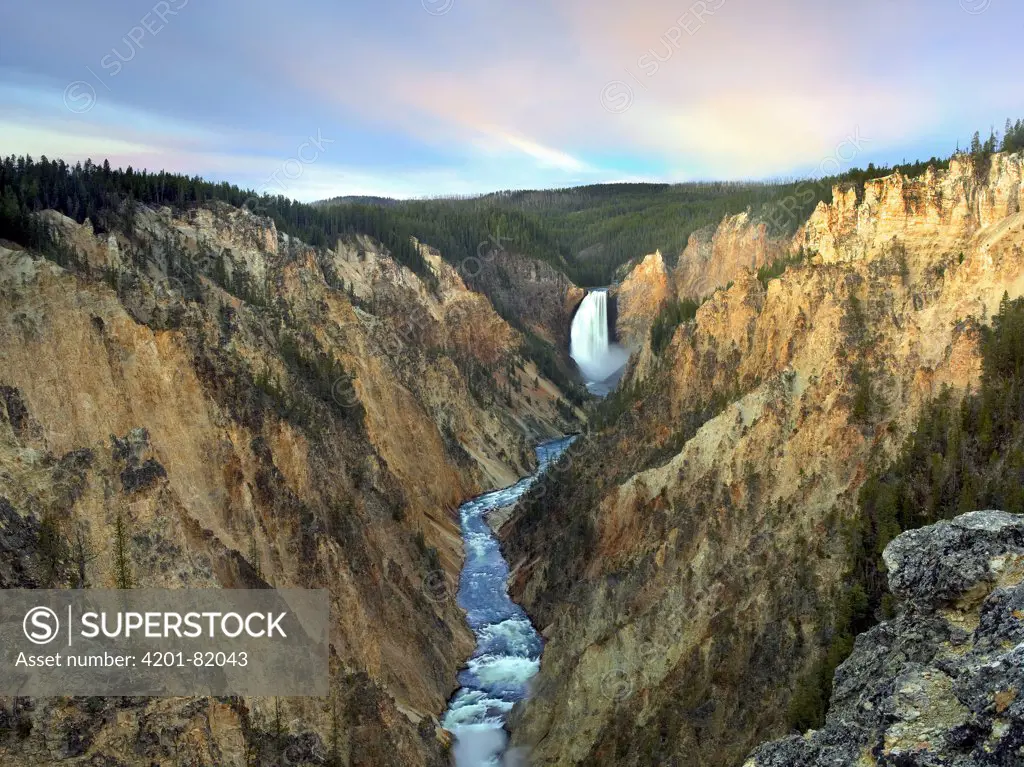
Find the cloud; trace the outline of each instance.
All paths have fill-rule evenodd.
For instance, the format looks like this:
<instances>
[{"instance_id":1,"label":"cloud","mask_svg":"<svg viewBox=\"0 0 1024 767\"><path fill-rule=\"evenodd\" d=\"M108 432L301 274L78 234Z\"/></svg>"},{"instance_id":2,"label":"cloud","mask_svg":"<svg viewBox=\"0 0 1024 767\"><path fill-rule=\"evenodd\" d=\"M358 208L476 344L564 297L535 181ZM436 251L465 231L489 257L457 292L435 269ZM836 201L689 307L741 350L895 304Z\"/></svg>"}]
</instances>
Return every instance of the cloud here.
<instances>
[{"instance_id":1,"label":"cloud","mask_svg":"<svg viewBox=\"0 0 1024 767\"><path fill-rule=\"evenodd\" d=\"M191 2L156 35L148 36L115 78L98 63L139 23L140 9L126 0L114 0L86 13L72 0L54 0L55 9L2 7L0 21L6 36L0 54L0 139L5 151L74 156L105 153L245 183L260 182L317 130L336 141L308 178L310 191L335 185L423 194L494 188L557 186L626 177L689 178L750 178L797 174L813 168L854 130L871 139L858 164L930 153L1010 114L1024 99L1015 53L1024 7L994 3L984 14L966 14L955 0L867 0L850 7L808 0L643 0L631 3L595 0L460 2L442 15L428 14L418 2L388 6L368 1L297 0L286 7L270 0L252 0L244 13ZM95 89L96 107L77 114L65 107L61 95L73 80ZM52 12L78 27L78 34L52 31ZM619 99L610 110L601 96L614 81Z\"/></svg>"},{"instance_id":2,"label":"cloud","mask_svg":"<svg viewBox=\"0 0 1024 767\"><path fill-rule=\"evenodd\" d=\"M478 141L477 145L492 153L505 153L510 148L537 161L539 167L557 169L576 173L593 172L594 168L565 152L545 146L532 140L506 133L499 129L495 128L483 132L485 138Z\"/></svg>"}]
</instances>

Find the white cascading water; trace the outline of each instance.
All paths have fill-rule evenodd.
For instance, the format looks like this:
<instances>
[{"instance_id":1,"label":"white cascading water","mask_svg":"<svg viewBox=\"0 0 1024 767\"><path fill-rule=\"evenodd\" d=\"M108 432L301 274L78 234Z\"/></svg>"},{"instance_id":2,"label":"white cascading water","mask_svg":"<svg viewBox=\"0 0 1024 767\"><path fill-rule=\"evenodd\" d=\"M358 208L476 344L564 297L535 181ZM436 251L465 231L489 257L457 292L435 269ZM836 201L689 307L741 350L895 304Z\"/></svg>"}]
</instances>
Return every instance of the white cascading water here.
<instances>
[{"instance_id":1,"label":"white cascading water","mask_svg":"<svg viewBox=\"0 0 1024 767\"><path fill-rule=\"evenodd\" d=\"M461 686L451 700L442 725L456 736L453 751L455 767L508 767L525 763L518 755L507 752L506 720L515 703L527 697L530 681L539 669L543 641L523 609L512 601L508 593L509 566L502 554L498 540L486 521L486 515L495 509L513 504L528 490L539 475L562 455L576 437L569 437L537 445L538 468L536 473L507 488L482 495L468 501L460 507L461 528L466 554L458 591L458 604L466 613L466 619L477 640L476 650L458 676Z\"/></svg>"},{"instance_id":2,"label":"white cascading water","mask_svg":"<svg viewBox=\"0 0 1024 767\"><path fill-rule=\"evenodd\" d=\"M573 319L570 332L570 353L580 369L591 391L600 394L607 394L614 386L629 356L628 352L623 346L610 342L607 289L591 290L582 302Z\"/></svg>"}]
</instances>

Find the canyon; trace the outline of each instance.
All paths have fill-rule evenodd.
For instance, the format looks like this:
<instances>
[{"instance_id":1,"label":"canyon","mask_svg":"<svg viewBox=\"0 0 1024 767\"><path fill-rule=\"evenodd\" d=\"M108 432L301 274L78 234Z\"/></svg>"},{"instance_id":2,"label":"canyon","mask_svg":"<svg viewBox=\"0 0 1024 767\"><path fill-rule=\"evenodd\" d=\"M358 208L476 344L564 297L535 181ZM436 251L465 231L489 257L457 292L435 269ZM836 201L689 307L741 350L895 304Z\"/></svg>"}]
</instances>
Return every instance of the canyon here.
<instances>
[{"instance_id":1,"label":"canyon","mask_svg":"<svg viewBox=\"0 0 1024 767\"><path fill-rule=\"evenodd\" d=\"M218 202L184 211L131 204L122 211L123 226L100 233L50 210L37 214L55 245L47 257L11 242L0 242L0 511L2 518L0 585L6 588L110 586L224 588L306 587L330 591L331 615L331 698L125 698L5 699L0 753L9 765L68 763L234 765L296 763L445 765L450 738L438 721L474 641L454 595L464 555L456 508L468 496L511 484L535 468L534 443L578 430L581 415L522 351L522 336L434 250L421 248L437 283L431 287L369 238L354 235L317 250L277 230L272 220ZM110 535L117 525L127 530L127 569L119 563Z\"/></svg>"},{"instance_id":2,"label":"canyon","mask_svg":"<svg viewBox=\"0 0 1024 767\"><path fill-rule=\"evenodd\" d=\"M739 765L761 741L784 734L794 689L823 662L851 566L844 532L857 517L857 493L874 463L894 454L915 424L917 413L945 387L962 394L980 380L980 325L995 313L1003 296L1018 297L1024 290L1024 223L1021 155L997 154L986 161L957 154L946 169L930 169L919 179L896 174L833 190L787 243L774 242L757 220L727 217L713 235L698 235L671 273L659 255L645 259L622 283L619 315L636 351L618 391L608 398L607 412L523 502L500 533L512 571L512 593L541 629L547 644L533 696L512 714L513 744L529 752L532 763L559 765ZM672 284L678 298L708 295L692 319L679 323L663 349L653 349L647 332L659 308L645 297L665 293ZM779 277L759 276L751 267L764 266L773 255L790 263ZM703 284L693 283L708 253L716 253L716 268Z\"/></svg>"},{"instance_id":3,"label":"canyon","mask_svg":"<svg viewBox=\"0 0 1024 767\"><path fill-rule=\"evenodd\" d=\"M957 635L1017 600L1019 526L1010 516L988 511L891 542L885 560L902 612L864 633L838 675L828 720L817 734L793 735L792 709L799 690L827 661L850 585L849 532L859 523L858 493L873 469L897 454L925 408L942 392L961 398L980 384L984 330L1004 299L1024 295L1024 161L1020 154L960 155L914 179L900 173L839 186L788 236L748 208L692 233L681 253L638 256L608 289L581 289L549 262L500 246L459 263L417 239L415 269L373 237L353 232L313 247L258 213L213 200L174 208L126 201L97 227L46 209L31 213L47 247L0 239L0 587L325 588L331 599L331 695L327 698L8 698L0 701L0 752L12 766L58 763L128 765L445 765L466 757L469 728L483 726L488 760L504 751L506 716L512 756L536 765L822 765L835 742L872 765L925 737L911 712L894 726L863 706L922 712L924 691L905 706L882 680L909 678L950 711L949 691L881 649L928 625L922 663L963 661L964 675L1010 657L990 646L1015 639L1012 629ZM942 600L905 573L928 570L907 539L935 548L954 540L971 554L976 579ZM1012 753L1018 712L1002 676L971 688L988 735L970 741ZM926 719L944 732L936 754L948 751L969 714ZM607 381L606 356L621 351L622 379ZM118 551L110 531L127 530L127 551ZM581 383L608 385L588 398Z\"/></svg>"}]
</instances>

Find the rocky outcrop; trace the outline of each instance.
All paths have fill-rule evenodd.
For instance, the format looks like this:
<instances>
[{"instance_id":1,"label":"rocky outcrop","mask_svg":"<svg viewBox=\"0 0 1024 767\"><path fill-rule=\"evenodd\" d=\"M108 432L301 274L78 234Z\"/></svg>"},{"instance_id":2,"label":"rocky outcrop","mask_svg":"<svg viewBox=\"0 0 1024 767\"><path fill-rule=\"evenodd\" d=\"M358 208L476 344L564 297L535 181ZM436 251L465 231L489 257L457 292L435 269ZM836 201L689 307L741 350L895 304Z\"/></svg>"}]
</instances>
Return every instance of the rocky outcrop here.
<instances>
[{"instance_id":1,"label":"rocky outcrop","mask_svg":"<svg viewBox=\"0 0 1024 767\"><path fill-rule=\"evenodd\" d=\"M987 160L959 154L950 161L948 170L929 169L921 178L910 179L898 172L886 177L865 182L863 190L851 185L834 187L832 204L821 202L793 243L819 254L824 263L859 259L889 243L902 248L924 263L944 254L958 255L977 231L997 224L1020 212L1024 198L1021 155L996 154Z\"/></svg>"},{"instance_id":2,"label":"rocky outcrop","mask_svg":"<svg viewBox=\"0 0 1024 767\"><path fill-rule=\"evenodd\" d=\"M884 554L891 590L900 602L899 616L858 636L852 655L836 670L834 690L826 724L821 730L760 746L746 763L747 767L824 767L838 764L972 767L1024 764L1024 709L1020 696L1024 686L1024 518L998 511L979 511L899 536L887 546Z\"/></svg>"},{"instance_id":3,"label":"rocky outcrop","mask_svg":"<svg viewBox=\"0 0 1024 767\"><path fill-rule=\"evenodd\" d=\"M141 587L304 587L329 589L332 607L330 699L22 699L2 701L0 753L10 765L69 763L238 765L310 763L443 765L448 760L434 727L473 643L454 595L463 552L454 509L466 496L511 482L533 467L532 441L573 429L574 415L557 390L520 351L522 337L436 255L428 258L439 284L433 289L367 238L355 237L322 252L277 232L272 222L221 204L182 212L141 207L124 211L125 228L100 235L52 212L42 214L56 241L50 258L9 246L0 251L0 586L111 586L118 566L108 542L117 519L130 530L129 577Z\"/></svg>"},{"instance_id":4,"label":"rocky outcrop","mask_svg":"<svg viewBox=\"0 0 1024 767\"><path fill-rule=\"evenodd\" d=\"M748 211L738 214L725 216L716 227L707 227L692 234L672 273L672 278L678 297L700 300L737 278L745 270L754 271L784 255L789 244L787 238L772 237L767 224L752 217Z\"/></svg>"},{"instance_id":5,"label":"rocky outcrop","mask_svg":"<svg viewBox=\"0 0 1024 767\"><path fill-rule=\"evenodd\" d=\"M627 269L621 283L612 290L619 303L619 315L616 328L620 338L634 354L632 365L633 377L637 380L646 379L658 360L647 342L650 328L664 303L686 299L699 302L763 266L786 256L790 245L789 239L771 236L767 224L753 218L749 212L725 216L717 226L706 227L691 234L687 245L673 269L668 270L659 252L646 256L641 262Z\"/></svg>"},{"instance_id":6,"label":"rocky outcrop","mask_svg":"<svg viewBox=\"0 0 1024 767\"><path fill-rule=\"evenodd\" d=\"M512 591L548 637L534 697L516 713L512 738L540 764L643 765L662 762L722 767L739 763L758 743L783 733L792 689L824 656L849 560L843 531L857 513L856 498L870 462L894 453L924 405L947 384L956 392L975 384L980 373L980 324L993 314L1004 292L1015 298L1024 290L1024 214L1013 213L979 228L962 230L962 219L947 219L934 236L962 243L962 252L930 247L925 240L878 238L854 259L811 256L765 285L745 269L698 310L695 321L683 323L641 381L634 367L610 425L574 445L575 457L525 500L502 532L513 573ZM994 163L1011 167L1020 158L998 158ZM999 198L1002 193L990 188L982 196Z\"/></svg>"},{"instance_id":7,"label":"rocky outcrop","mask_svg":"<svg viewBox=\"0 0 1024 767\"><path fill-rule=\"evenodd\" d=\"M651 325L664 303L672 297L674 292L670 283L669 274L662 257L660 251L648 255L635 267L615 290L614 295L617 302L617 312L616 329L619 341L632 350L637 350L642 347Z\"/></svg>"}]
</instances>

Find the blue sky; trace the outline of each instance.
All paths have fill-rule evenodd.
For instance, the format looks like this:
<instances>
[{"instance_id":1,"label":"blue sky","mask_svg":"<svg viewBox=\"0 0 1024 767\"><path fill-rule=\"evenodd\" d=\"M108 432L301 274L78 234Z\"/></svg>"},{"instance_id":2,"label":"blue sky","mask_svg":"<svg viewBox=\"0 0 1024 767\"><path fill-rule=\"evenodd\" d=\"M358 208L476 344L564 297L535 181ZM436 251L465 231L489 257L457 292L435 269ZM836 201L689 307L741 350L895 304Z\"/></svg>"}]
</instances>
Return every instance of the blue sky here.
<instances>
[{"instance_id":1,"label":"blue sky","mask_svg":"<svg viewBox=\"0 0 1024 767\"><path fill-rule=\"evenodd\" d=\"M414 196L479 193L496 189L555 187L606 181L775 178L943 154L968 141L973 130L1024 116L1019 36L1024 24L1024 5L1017 0L682 0L294 0L290 2L183 0L33 0L0 6L0 153L84 159L184 172L308 200L343 194Z\"/></svg>"}]
</instances>

